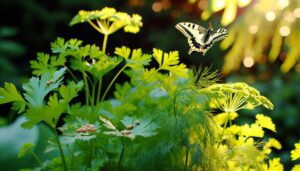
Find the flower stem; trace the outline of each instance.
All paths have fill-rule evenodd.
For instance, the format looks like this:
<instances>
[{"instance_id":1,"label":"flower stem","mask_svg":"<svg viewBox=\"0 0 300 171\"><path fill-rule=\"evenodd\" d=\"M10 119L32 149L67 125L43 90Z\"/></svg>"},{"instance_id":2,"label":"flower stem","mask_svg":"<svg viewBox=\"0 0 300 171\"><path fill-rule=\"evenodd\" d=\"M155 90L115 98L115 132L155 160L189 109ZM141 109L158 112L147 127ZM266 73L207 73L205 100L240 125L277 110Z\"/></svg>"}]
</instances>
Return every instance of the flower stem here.
<instances>
[{"instance_id":1,"label":"flower stem","mask_svg":"<svg viewBox=\"0 0 300 171\"><path fill-rule=\"evenodd\" d=\"M96 87L97 81L94 81L92 84L92 88L91 101L91 102L92 107L95 103L96 98L95 100L96 97Z\"/></svg>"},{"instance_id":2,"label":"flower stem","mask_svg":"<svg viewBox=\"0 0 300 171\"><path fill-rule=\"evenodd\" d=\"M69 69L70 68L64 65L69 73L76 82L78 82L77 78L76 77L73 72Z\"/></svg>"},{"instance_id":3,"label":"flower stem","mask_svg":"<svg viewBox=\"0 0 300 171\"><path fill-rule=\"evenodd\" d=\"M101 99L100 103L103 101L111 87L117 78L127 66L126 64L125 66L123 66L115 76L106 89Z\"/></svg>"},{"instance_id":4,"label":"flower stem","mask_svg":"<svg viewBox=\"0 0 300 171\"><path fill-rule=\"evenodd\" d=\"M31 154L39 164L41 167L42 169L43 167L42 162L41 161L36 154L32 151L30 151ZM43 170L44 170L44 169L43 168Z\"/></svg>"},{"instance_id":5,"label":"flower stem","mask_svg":"<svg viewBox=\"0 0 300 171\"><path fill-rule=\"evenodd\" d=\"M102 83L102 79L101 77L98 83L98 87L97 94L96 104L98 104L100 99L101 91Z\"/></svg>"},{"instance_id":6,"label":"flower stem","mask_svg":"<svg viewBox=\"0 0 300 171\"><path fill-rule=\"evenodd\" d=\"M88 20L88 23L96 30L102 34L103 34L103 31L98 27L90 20Z\"/></svg>"},{"instance_id":7,"label":"flower stem","mask_svg":"<svg viewBox=\"0 0 300 171\"><path fill-rule=\"evenodd\" d=\"M107 42L108 36L108 34L104 34L103 44L102 46L102 50L105 54Z\"/></svg>"},{"instance_id":8,"label":"flower stem","mask_svg":"<svg viewBox=\"0 0 300 171\"><path fill-rule=\"evenodd\" d=\"M121 168L121 163L124 155L125 149L123 145L122 147L121 154L120 155L118 163L118 170L122 169Z\"/></svg>"},{"instance_id":9,"label":"flower stem","mask_svg":"<svg viewBox=\"0 0 300 171\"><path fill-rule=\"evenodd\" d=\"M227 119L225 123L224 124L222 132L220 137L221 137L220 141L219 142L217 147L219 147L220 143L222 142L222 138L223 136L226 128L228 124L229 121L230 123L230 112L226 112L227 114Z\"/></svg>"},{"instance_id":10,"label":"flower stem","mask_svg":"<svg viewBox=\"0 0 300 171\"><path fill-rule=\"evenodd\" d=\"M83 74L82 72L85 86L85 91L86 101L86 105L89 105L89 98L90 94L89 91L89 87L86 74L83 72Z\"/></svg>"},{"instance_id":11,"label":"flower stem","mask_svg":"<svg viewBox=\"0 0 300 171\"><path fill-rule=\"evenodd\" d=\"M63 166L63 170L66 171L67 171L67 166L64 154L61 143L60 142L58 134L55 128L53 126L52 128L54 132L55 138L57 142L57 144L59 148L60 153L62 160Z\"/></svg>"}]
</instances>

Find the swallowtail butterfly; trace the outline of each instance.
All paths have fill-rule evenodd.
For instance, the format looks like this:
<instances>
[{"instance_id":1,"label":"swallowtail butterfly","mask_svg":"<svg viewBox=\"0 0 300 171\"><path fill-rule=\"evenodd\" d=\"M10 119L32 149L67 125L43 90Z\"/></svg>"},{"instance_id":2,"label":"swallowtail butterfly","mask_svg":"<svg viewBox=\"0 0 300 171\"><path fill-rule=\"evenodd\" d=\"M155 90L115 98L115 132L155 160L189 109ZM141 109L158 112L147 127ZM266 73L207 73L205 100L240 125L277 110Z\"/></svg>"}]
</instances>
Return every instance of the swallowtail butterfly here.
<instances>
[{"instance_id":1,"label":"swallowtail butterfly","mask_svg":"<svg viewBox=\"0 0 300 171\"><path fill-rule=\"evenodd\" d=\"M175 27L187 37L190 48L189 53L190 55L193 51L202 52L204 56L205 54L212 46L215 42L224 39L228 34L229 33L227 29L223 28L219 28L215 33L211 25L206 30L205 28L199 25L193 23L187 22L180 22L182 23L178 23Z\"/></svg>"}]
</instances>

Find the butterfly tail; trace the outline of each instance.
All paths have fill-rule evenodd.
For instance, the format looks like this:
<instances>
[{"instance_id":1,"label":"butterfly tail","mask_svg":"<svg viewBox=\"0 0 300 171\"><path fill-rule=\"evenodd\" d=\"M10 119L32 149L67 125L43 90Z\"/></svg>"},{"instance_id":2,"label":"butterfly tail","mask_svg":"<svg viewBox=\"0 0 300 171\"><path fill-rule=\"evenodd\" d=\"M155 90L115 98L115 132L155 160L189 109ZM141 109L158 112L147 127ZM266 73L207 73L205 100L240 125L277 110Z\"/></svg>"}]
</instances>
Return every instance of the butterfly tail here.
<instances>
[{"instance_id":1,"label":"butterfly tail","mask_svg":"<svg viewBox=\"0 0 300 171\"><path fill-rule=\"evenodd\" d=\"M195 50L191 47L189 50L188 54L191 55L191 53Z\"/></svg>"}]
</instances>

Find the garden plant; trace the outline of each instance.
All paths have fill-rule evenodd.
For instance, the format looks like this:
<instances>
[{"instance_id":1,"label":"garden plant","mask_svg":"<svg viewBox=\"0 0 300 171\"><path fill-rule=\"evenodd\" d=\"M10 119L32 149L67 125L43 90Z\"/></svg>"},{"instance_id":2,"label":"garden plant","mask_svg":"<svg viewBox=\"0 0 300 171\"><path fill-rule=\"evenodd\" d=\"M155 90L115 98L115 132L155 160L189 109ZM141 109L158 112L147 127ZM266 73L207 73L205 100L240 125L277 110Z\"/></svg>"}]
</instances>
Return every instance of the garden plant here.
<instances>
[{"instance_id":1,"label":"garden plant","mask_svg":"<svg viewBox=\"0 0 300 171\"><path fill-rule=\"evenodd\" d=\"M23 85L22 90L18 91L14 84L6 82L0 90L0 104L12 103L12 109L25 116L26 120L21 126L25 129L29 129L38 124L44 124L53 132L53 138L49 139L49 143L46 151L57 151L57 157L43 162L33 150L35 144L27 143L20 149L19 157L25 157L31 154L36 160L38 167L24 170L61 170L65 171L78 170L230 170L283 170L283 166L280 162L280 158L271 155L274 148L280 150L282 145L274 138L265 136L266 131L276 133L276 128L270 117L261 113L253 115L253 123L238 124L236 120L240 110L253 110L258 107L262 107L272 110L274 105L257 90L243 82L229 83L220 83L220 73L208 67L188 67L180 61L179 54L186 55L172 50L165 52L155 47L146 53L149 49L132 49L126 46L116 47L113 54L107 54L106 49L109 44L109 38L114 33L122 29L127 33L138 33L142 26L142 17L137 14L130 15L124 12L118 12L114 8L106 7L100 10L90 11L80 10L69 25L85 23L90 25L104 37L98 44L87 44L75 38L68 40L60 37L51 43L51 53L37 52L37 59L30 62L33 76ZM300 144L296 144L295 149L291 154L293 160L300 158ZM120 76L125 77L125 81L117 81ZM297 164L293 170L300 169Z\"/></svg>"}]
</instances>

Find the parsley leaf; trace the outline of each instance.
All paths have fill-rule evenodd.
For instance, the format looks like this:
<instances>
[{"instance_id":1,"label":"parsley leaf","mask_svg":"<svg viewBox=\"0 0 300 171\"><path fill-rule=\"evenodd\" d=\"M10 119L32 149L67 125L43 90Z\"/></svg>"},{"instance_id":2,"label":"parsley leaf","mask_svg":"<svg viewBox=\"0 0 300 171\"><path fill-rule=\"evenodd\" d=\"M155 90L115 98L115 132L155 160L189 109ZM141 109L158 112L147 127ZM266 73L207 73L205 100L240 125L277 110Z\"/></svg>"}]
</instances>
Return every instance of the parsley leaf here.
<instances>
[{"instance_id":1,"label":"parsley leaf","mask_svg":"<svg viewBox=\"0 0 300 171\"><path fill-rule=\"evenodd\" d=\"M24 96L25 98L32 106L37 107L42 107L43 105L44 99L47 94L54 89L58 87L63 79L62 77L66 69L67 68L61 68L61 69L57 71L54 73L52 78L51 79L50 73L42 74L40 78L38 77L32 77L29 81L28 83L23 85L23 89L25 90Z\"/></svg>"},{"instance_id":2,"label":"parsley leaf","mask_svg":"<svg viewBox=\"0 0 300 171\"><path fill-rule=\"evenodd\" d=\"M123 46L120 48L116 48L115 53L125 59L126 63L127 66L132 68L133 69L138 70L143 69L143 67L149 64L151 60L151 55L147 54L143 54L141 49L133 49L132 51L131 58L130 55L131 51L130 48Z\"/></svg>"},{"instance_id":3,"label":"parsley leaf","mask_svg":"<svg viewBox=\"0 0 300 171\"><path fill-rule=\"evenodd\" d=\"M185 64L179 64L179 55L178 51L172 51L168 53L163 53L163 51L158 49L153 48L153 56L158 63L159 65L159 70L166 70L170 72L175 75L183 77L187 77L187 73L188 69L187 69Z\"/></svg>"},{"instance_id":4,"label":"parsley leaf","mask_svg":"<svg viewBox=\"0 0 300 171\"><path fill-rule=\"evenodd\" d=\"M36 75L41 75L45 73L48 73L53 74L58 68L59 67L64 65L66 61L65 57L61 55L57 57L58 56L51 56L51 58L49 54L40 53L37 53L37 60L34 60L30 61L31 67L33 70L34 68L33 74Z\"/></svg>"},{"instance_id":5,"label":"parsley leaf","mask_svg":"<svg viewBox=\"0 0 300 171\"><path fill-rule=\"evenodd\" d=\"M11 83L9 83L5 82L4 87L5 88L0 88L0 104L8 103L13 102L13 107L11 108L20 113L24 111L26 106L26 102L21 95L17 90L15 86Z\"/></svg>"}]
</instances>

